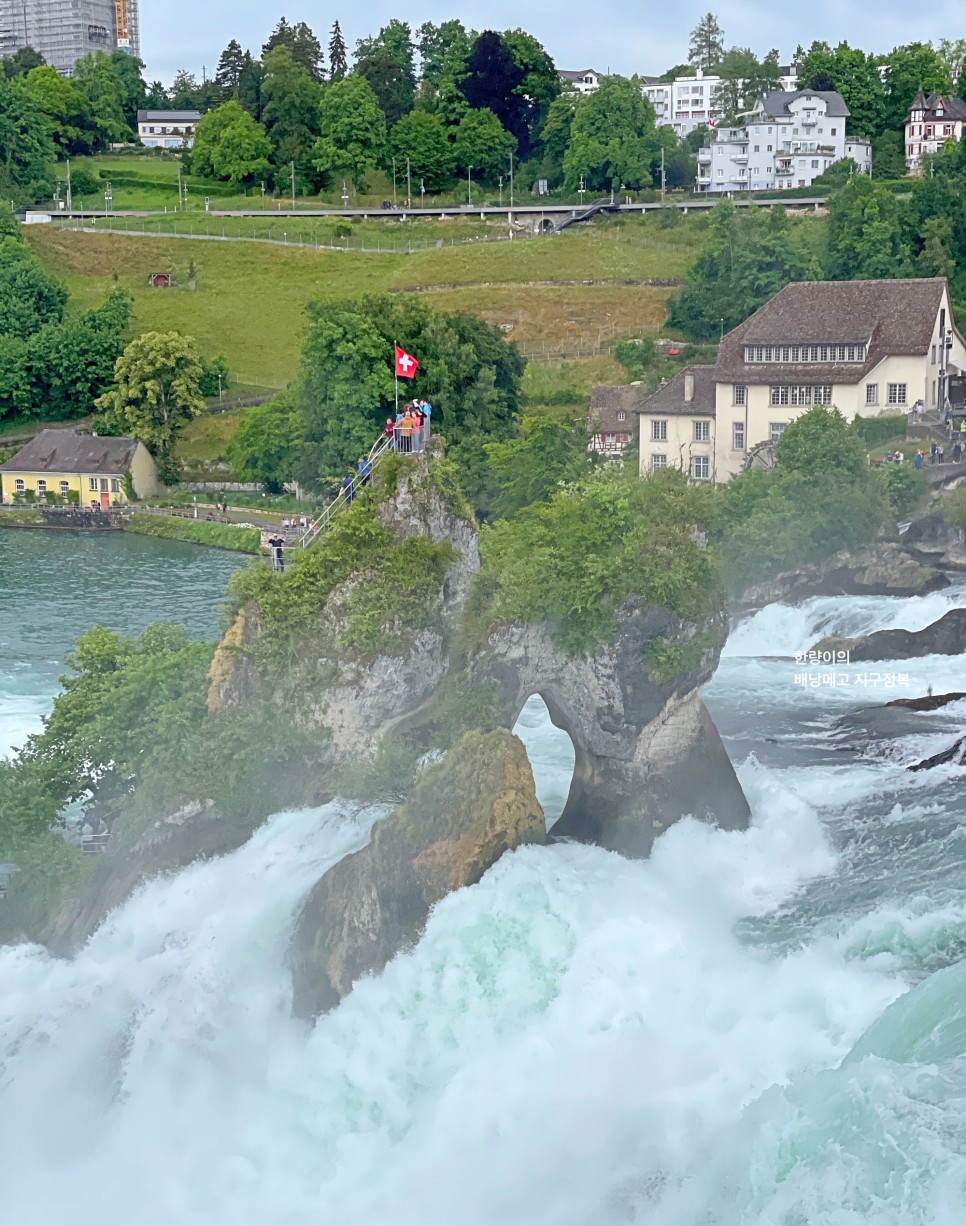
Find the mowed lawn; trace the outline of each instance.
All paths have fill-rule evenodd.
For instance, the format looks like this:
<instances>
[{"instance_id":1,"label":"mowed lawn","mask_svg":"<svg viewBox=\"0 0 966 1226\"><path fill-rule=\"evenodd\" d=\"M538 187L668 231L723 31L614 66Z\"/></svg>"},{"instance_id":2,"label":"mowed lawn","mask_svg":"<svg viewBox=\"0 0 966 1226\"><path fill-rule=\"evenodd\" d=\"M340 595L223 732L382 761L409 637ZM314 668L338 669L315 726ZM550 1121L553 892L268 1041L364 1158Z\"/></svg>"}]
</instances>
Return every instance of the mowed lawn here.
<instances>
[{"instance_id":1,"label":"mowed lawn","mask_svg":"<svg viewBox=\"0 0 966 1226\"><path fill-rule=\"evenodd\" d=\"M134 297L136 326L142 330L178 330L196 337L205 355L224 354L230 368L246 385L281 386L296 373L307 302L315 298L354 297L390 289L422 290L434 309L470 309L493 322L513 324L510 337L534 341L589 340L638 328L645 334L660 329L670 288L633 282L681 280L695 257L701 228L684 223L667 232L648 216L625 225L575 228L553 237L463 246L445 246L411 254L340 252L257 243L80 232L35 226L24 231L47 269L65 283L78 307L94 306L115 285L129 290ZM149 288L148 275L155 272L172 272L178 285L170 290ZM189 264L195 266L196 290L187 289Z\"/></svg>"}]
</instances>

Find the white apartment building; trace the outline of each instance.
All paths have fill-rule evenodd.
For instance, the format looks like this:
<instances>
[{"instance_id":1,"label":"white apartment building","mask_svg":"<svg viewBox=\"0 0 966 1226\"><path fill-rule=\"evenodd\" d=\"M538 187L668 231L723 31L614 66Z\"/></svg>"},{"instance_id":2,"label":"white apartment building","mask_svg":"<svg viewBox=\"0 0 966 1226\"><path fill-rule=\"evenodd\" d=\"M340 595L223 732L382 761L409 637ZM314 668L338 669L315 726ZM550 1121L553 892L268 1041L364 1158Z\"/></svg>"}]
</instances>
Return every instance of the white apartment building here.
<instances>
[{"instance_id":1,"label":"white apartment building","mask_svg":"<svg viewBox=\"0 0 966 1226\"><path fill-rule=\"evenodd\" d=\"M680 138L702 126L714 126L715 117L714 96L721 84L721 77L697 69L694 76L679 77L670 82L662 82L656 77L643 77L642 91L654 107L657 126L671 126ZM797 70L795 66L782 66L778 68L782 90L795 90L797 83Z\"/></svg>"},{"instance_id":2,"label":"white apartment building","mask_svg":"<svg viewBox=\"0 0 966 1226\"><path fill-rule=\"evenodd\" d=\"M697 191L702 193L778 190L807 186L834 162L850 156L863 174L871 171L871 146L864 140L845 136L849 112L840 94L830 91L775 91L762 96L740 126L716 129L711 144L698 151Z\"/></svg>"},{"instance_id":3,"label":"white apartment building","mask_svg":"<svg viewBox=\"0 0 966 1226\"><path fill-rule=\"evenodd\" d=\"M582 95L589 95L597 90L603 75L597 70L588 68L583 70L559 70L558 75L562 81Z\"/></svg>"},{"instance_id":4,"label":"white apartment building","mask_svg":"<svg viewBox=\"0 0 966 1226\"><path fill-rule=\"evenodd\" d=\"M200 119L200 112L192 110L138 110L137 117L138 139L144 147L160 147L174 149L190 147L193 143L195 129Z\"/></svg>"},{"instance_id":5,"label":"white apartment building","mask_svg":"<svg viewBox=\"0 0 966 1226\"><path fill-rule=\"evenodd\" d=\"M927 409L941 408L943 381L966 370L966 347L954 324L944 278L873 281L805 282L788 285L754 314L724 337L714 366L690 366L648 398L638 396L640 473L667 466L682 467L694 480L726 481L745 467L751 453L762 444L776 443L789 423L816 404L837 408L849 422L857 416L905 415L917 404ZM625 411L632 407L631 397L620 400Z\"/></svg>"},{"instance_id":6,"label":"white apartment building","mask_svg":"<svg viewBox=\"0 0 966 1226\"><path fill-rule=\"evenodd\" d=\"M923 156L935 155L950 141L959 142L962 138L966 115L966 102L955 96L944 97L935 93L926 98L921 87L911 105L905 126L905 159L908 170L914 174L921 174Z\"/></svg>"}]
</instances>

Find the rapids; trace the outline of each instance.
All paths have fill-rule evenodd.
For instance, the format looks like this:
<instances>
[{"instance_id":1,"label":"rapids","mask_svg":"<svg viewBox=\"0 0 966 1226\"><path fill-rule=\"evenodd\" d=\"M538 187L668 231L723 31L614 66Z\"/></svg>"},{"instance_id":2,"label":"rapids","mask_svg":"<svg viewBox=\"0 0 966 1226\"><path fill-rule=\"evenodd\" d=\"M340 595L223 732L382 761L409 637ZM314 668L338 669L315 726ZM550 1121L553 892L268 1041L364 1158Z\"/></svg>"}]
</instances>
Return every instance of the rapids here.
<instances>
[{"instance_id":1,"label":"rapids","mask_svg":"<svg viewBox=\"0 0 966 1226\"><path fill-rule=\"evenodd\" d=\"M238 852L148 884L106 922L74 962L57 962L36 946L0 949L0 1204L3 1222L82 1226L397 1226L882 1226L959 1225L966 1211L966 861L962 773L951 767L913 775L904 766L964 732L966 710L880 719L874 739L859 733L865 710L896 696L966 688L966 661L942 657L874 666L906 683L857 681L871 666L838 669L850 683L808 687L792 657L826 633L922 626L966 600L964 586L918 600L818 599L794 609L774 605L736 627L705 697L737 765L755 817L749 832L728 834L688 819L663 835L646 863L572 844L522 849L503 858L478 885L442 900L420 941L311 1028L290 1017L286 949L298 908L320 871L365 840L373 816L337 805L275 816ZM548 810L560 809L572 769L572 749L534 698L519 722ZM49 682L41 676L34 699L43 708Z\"/></svg>"}]
</instances>

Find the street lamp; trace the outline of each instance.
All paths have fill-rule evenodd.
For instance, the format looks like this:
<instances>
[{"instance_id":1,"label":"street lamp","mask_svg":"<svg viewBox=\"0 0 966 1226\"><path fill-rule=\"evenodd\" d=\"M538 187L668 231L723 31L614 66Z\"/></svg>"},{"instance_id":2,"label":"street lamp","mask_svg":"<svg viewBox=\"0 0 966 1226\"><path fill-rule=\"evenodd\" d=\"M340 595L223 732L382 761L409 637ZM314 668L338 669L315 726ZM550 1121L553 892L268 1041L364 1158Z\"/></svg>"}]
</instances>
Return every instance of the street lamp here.
<instances>
[{"instance_id":1,"label":"street lamp","mask_svg":"<svg viewBox=\"0 0 966 1226\"><path fill-rule=\"evenodd\" d=\"M581 208L583 207L585 191L585 185L584 176L581 174L578 192L580 199Z\"/></svg>"},{"instance_id":2,"label":"street lamp","mask_svg":"<svg viewBox=\"0 0 966 1226\"><path fill-rule=\"evenodd\" d=\"M411 208L411 184L410 159L407 155L406 161L407 193L406 207Z\"/></svg>"},{"instance_id":3,"label":"street lamp","mask_svg":"<svg viewBox=\"0 0 966 1226\"><path fill-rule=\"evenodd\" d=\"M421 204L421 209L425 207L424 200L425 192L424 181L421 177L420 182Z\"/></svg>"},{"instance_id":4,"label":"street lamp","mask_svg":"<svg viewBox=\"0 0 966 1226\"><path fill-rule=\"evenodd\" d=\"M468 207L472 207L471 187L472 183L471 178L472 166L469 166L467 174L468 196Z\"/></svg>"},{"instance_id":5,"label":"street lamp","mask_svg":"<svg viewBox=\"0 0 966 1226\"><path fill-rule=\"evenodd\" d=\"M105 212L111 211L113 195L112 194L112 186L109 180L106 185L104 196L105 206Z\"/></svg>"},{"instance_id":6,"label":"street lamp","mask_svg":"<svg viewBox=\"0 0 966 1226\"><path fill-rule=\"evenodd\" d=\"M393 187L393 206L395 209L397 202L396 173L396 160L393 156L392 161Z\"/></svg>"},{"instance_id":7,"label":"street lamp","mask_svg":"<svg viewBox=\"0 0 966 1226\"><path fill-rule=\"evenodd\" d=\"M509 156L509 171L510 205L511 211L513 206L513 153L511 152Z\"/></svg>"},{"instance_id":8,"label":"street lamp","mask_svg":"<svg viewBox=\"0 0 966 1226\"><path fill-rule=\"evenodd\" d=\"M500 175L498 180L499 186L499 206L502 207L502 201L503 179L503 175Z\"/></svg>"},{"instance_id":9,"label":"street lamp","mask_svg":"<svg viewBox=\"0 0 966 1226\"><path fill-rule=\"evenodd\" d=\"M343 208L347 209L349 197L348 193L346 180L343 180L342 185L342 196Z\"/></svg>"}]
</instances>

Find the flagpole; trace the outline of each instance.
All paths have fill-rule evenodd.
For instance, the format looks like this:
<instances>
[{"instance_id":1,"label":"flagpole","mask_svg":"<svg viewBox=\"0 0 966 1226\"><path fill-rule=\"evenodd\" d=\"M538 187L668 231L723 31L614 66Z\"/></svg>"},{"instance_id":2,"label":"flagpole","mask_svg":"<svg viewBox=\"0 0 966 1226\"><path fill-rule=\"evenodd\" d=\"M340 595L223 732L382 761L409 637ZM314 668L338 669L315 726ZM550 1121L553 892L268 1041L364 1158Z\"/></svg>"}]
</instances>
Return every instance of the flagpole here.
<instances>
[{"instance_id":1,"label":"flagpole","mask_svg":"<svg viewBox=\"0 0 966 1226\"><path fill-rule=\"evenodd\" d=\"M394 339L394 368L395 390L395 409L397 417L399 412L398 374L398 363L397 354L398 346Z\"/></svg>"}]
</instances>

